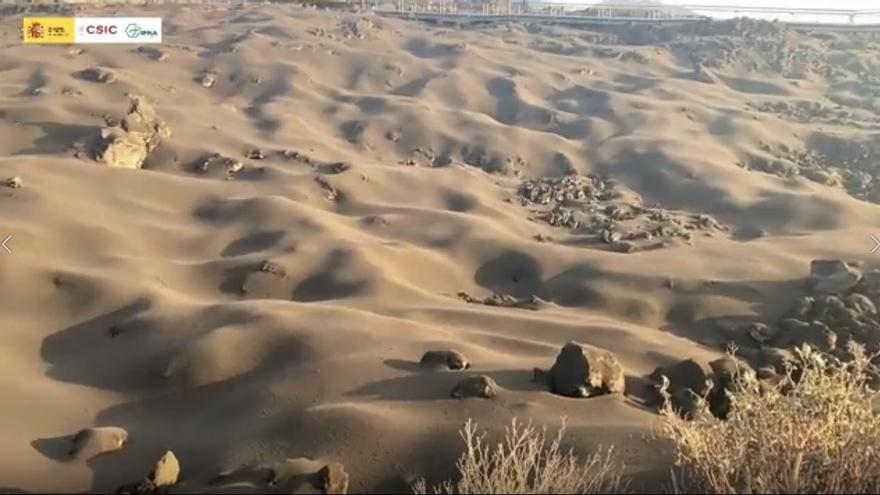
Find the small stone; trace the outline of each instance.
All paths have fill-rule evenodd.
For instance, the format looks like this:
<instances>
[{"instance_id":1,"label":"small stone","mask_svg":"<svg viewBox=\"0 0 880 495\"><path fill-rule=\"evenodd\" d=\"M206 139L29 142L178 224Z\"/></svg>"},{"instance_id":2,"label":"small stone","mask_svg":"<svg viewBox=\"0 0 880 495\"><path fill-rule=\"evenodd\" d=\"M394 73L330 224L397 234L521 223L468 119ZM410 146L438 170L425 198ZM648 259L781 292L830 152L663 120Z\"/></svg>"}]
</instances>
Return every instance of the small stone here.
<instances>
[{"instance_id":1,"label":"small stone","mask_svg":"<svg viewBox=\"0 0 880 495\"><path fill-rule=\"evenodd\" d=\"M202 160L196 167L196 171L203 174L215 169L224 169L227 175L231 175L239 172L244 169L244 164L239 160L223 156L218 153L215 153Z\"/></svg>"},{"instance_id":2,"label":"small stone","mask_svg":"<svg viewBox=\"0 0 880 495\"><path fill-rule=\"evenodd\" d=\"M97 67L89 68L84 70L79 73L80 78L93 82L108 84L114 83L117 79L116 75L108 69Z\"/></svg>"},{"instance_id":3,"label":"small stone","mask_svg":"<svg viewBox=\"0 0 880 495\"><path fill-rule=\"evenodd\" d=\"M671 394L670 400L673 411L685 419L691 420L696 417L704 403L704 399L689 389L681 389Z\"/></svg>"},{"instance_id":4,"label":"small stone","mask_svg":"<svg viewBox=\"0 0 880 495\"><path fill-rule=\"evenodd\" d=\"M780 373L785 373L786 369L791 363L795 362L795 358L792 352L771 347L765 347L760 350L757 363L758 368L764 367L768 367L775 370Z\"/></svg>"},{"instance_id":5,"label":"small stone","mask_svg":"<svg viewBox=\"0 0 880 495\"><path fill-rule=\"evenodd\" d=\"M808 169L803 172L803 174L806 178L817 183L829 186L836 186L841 184L841 180L839 176L828 171L819 169Z\"/></svg>"},{"instance_id":6,"label":"small stone","mask_svg":"<svg viewBox=\"0 0 880 495\"><path fill-rule=\"evenodd\" d=\"M17 176L13 176L6 180L5 184L7 188L18 189L23 187L23 180Z\"/></svg>"},{"instance_id":7,"label":"small stone","mask_svg":"<svg viewBox=\"0 0 880 495\"><path fill-rule=\"evenodd\" d=\"M205 88L209 89L213 87L216 81L216 79L214 75L210 73L204 73L197 78L197 82Z\"/></svg>"},{"instance_id":8,"label":"small stone","mask_svg":"<svg viewBox=\"0 0 880 495\"><path fill-rule=\"evenodd\" d=\"M129 435L125 429L118 427L95 427L85 429L80 431L73 437L71 449L69 451L69 457L76 458L89 459L98 455L117 451L123 448Z\"/></svg>"},{"instance_id":9,"label":"small stone","mask_svg":"<svg viewBox=\"0 0 880 495\"><path fill-rule=\"evenodd\" d=\"M151 495L159 492L158 488L148 479L144 479L139 482L121 486L114 492L118 495Z\"/></svg>"},{"instance_id":10,"label":"small stone","mask_svg":"<svg viewBox=\"0 0 880 495\"><path fill-rule=\"evenodd\" d=\"M610 250L619 253L623 253L627 254L636 252L639 249L635 243L627 241L620 241L614 243L609 246Z\"/></svg>"},{"instance_id":11,"label":"small stone","mask_svg":"<svg viewBox=\"0 0 880 495\"><path fill-rule=\"evenodd\" d=\"M749 368L746 364L736 359L729 357L723 357L710 362L709 366L713 374L713 380L716 388L729 389L733 382L740 373Z\"/></svg>"},{"instance_id":12,"label":"small stone","mask_svg":"<svg viewBox=\"0 0 880 495\"><path fill-rule=\"evenodd\" d=\"M876 295L880 295L880 269L875 269L864 273L863 280L862 282L865 288L868 292Z\"/></svg>"},{"instance_id":13,"label":"small stone","mask_svg":"<svg viewBox=\"0 0 880 495\"><path fill-rule=\"evenodd\" d=\"M794 333L798 332L802 332L809 328L809 323L795 318L785 318L780 321L779 326L781 331L786 334Z\"/></svg>"},{"instance_id":14,"label":"small stone","mask_svg":"<svg viewBox=\"0 0 880 495\"><path fill-rule=\"evenodd\" d=\"M697 220L698 226L702 229L708 229L715 228L719 225L717 221L711 216L706 214L699 214Z\"/></svg>"},{"instance_id":15,"label":"small stone","mask_svg":"<svg viewBox=\"0 0 880 495\"><path fill-rule=\"evenodd\" d=\"M698 363L692 359L687 359L667 367L658 367L649 375L649 379L659 388L663 382L663 376L667 379L669 383L668 392L674 396L678 391L685 389L692 391L701 397L707 394L711 387L710 382L710 369Z\"/></svg>"},{"instance_id":16,"label":"small stone","mask_svg":"<svg viewBox=\"0 0 880 495\"><path fill-rule=\"evenodd\" d=\"M751 338L760 343L765 343L773 339L777 333L777 328L769 326L763 323L758 322L748 325L747 332Z\"/></svg>"},{"instance_id":17,"label":"small stone","mask_svg":"<svg viewBox=\"0 0 880 495\"><path fill-rule=\"evenodd\" d=\"M320 488L323 494L346 495L349 483L349 476L344 469L343 464L336 462L332 462L321 469L318 474L320 480Z\"/></svg>"},{"instance_id":18,"label":"small stone","mask_svg":"<svg viewBox=\"0 0 880 495\"><path fill-rule=\"evenodd\" d=\"M283 265L269 260L261 262L260 269L261 272L268 273L282 277L286 277L286 271Z\"/></svg>"},{"instance_id":19,"label":"small stone","mask_svg":"<svg viewBox=\"0 0 880 495\"><path fill-rule=\"evenodd\" d=\"M815 348L822 352L829 352L835 349L838 337L836 333L829 328L826 324L820 321L813 321L805 338L803 343Z\"/></svg>"},{"instance_id":20,"label":"small stone","mask_svg":"<svg viewBox=\"0 0 880 495\"><path fill-rule=\"evenodd\" d=\"M253 149L248 151L245 155L246 158L256 160L261 160L265 159L265 155L261 150L257 149Z\"/></svg>"},{"instance_id":21,"label":"small stone","mask_svg":"<svg viewBox=\"0 0 880 495\"><path fill-rule=\"evenodd\" d=\"M489 399L494 398L497 394L497 385L493 379L485 375L477 375L479 376L470 377L463 380L456 384L450 395L455 398L482 398Z\"/></svg>"},{"instance_id":22,"label":"small stone","mask_svg":"<svg viewBox=\"0 0 880 495\"><path fill-rule=\"evenodd\" d=\"M621 233L608 229L604 229L601 234L602 241L607 244L613 244L619 242L621 239Z\"/></svg>"},{"instance_id":23,"label":"small stone","mask_svg":"<svg viewBox=\"0 0 880 495\"><path fill-rule=\"evenodd\" d=\"M846 296L846 306L853 309L860 315L877 315L877 310L876 305L866 296L864 294L856 293Z\"/></svg>"},{"instance_id":24,"label":"small stone","mask_svg":"<svg viewBox=\"0 0 880 495\"><path fill-rule=\"evenodd\" d=\"M320 489L322 479L317 475L322 470L321 465L318 461L307 458L287 458L280 462L276 463L268 469L268 475L265 482L270 486L275 486L296 479L301 479L311 487L308 488Z\"/></svg>"},{"instance_id":25,"label":"small stone","mask_svg":"<svg viewBox=\"0 0 880 495\"><path fill-rule=\"evenodd\" d=\"M171 486L177 483L180 473L180 464L173 452L169 450L158 460L152 472L148 475L147 479L157 488L167 486Z\"/></svg>"},{"instance_id":26,"label":"small stone","mask_svg":"<svg viewBox=\"0 0 880 495\"><path fill-rule=\"evenodd\" d=\"M816 301L815 298L808 296L801 296L796 301L793 308L788 313L791 317L801 319L806 319L812 312L815 306Z\"/></svg>"},{"instance_id":27,"label":"small stone","mask_svg":"<svg viewBox=\"0 0 880 495\"><path fill-rule=\"evenodd\" d=\"M469 368L470 364L465 356L457 350L451 349L447 350L435 350L427 351L422 357L419 364L424 367L444 367L450 370L464 370Z\"/></svg>"}]
</instances>

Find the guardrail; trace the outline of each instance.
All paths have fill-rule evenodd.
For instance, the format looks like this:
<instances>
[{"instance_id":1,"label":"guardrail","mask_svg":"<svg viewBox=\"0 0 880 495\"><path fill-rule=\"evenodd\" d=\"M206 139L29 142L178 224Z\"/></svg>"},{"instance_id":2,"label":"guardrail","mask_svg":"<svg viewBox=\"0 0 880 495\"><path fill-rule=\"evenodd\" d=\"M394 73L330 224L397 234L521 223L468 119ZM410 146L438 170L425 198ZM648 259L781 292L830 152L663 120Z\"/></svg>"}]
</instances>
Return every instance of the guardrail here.
<instances>
[{"instance_id":1,"label":"guardrail","mask_svg":"<svg viewBox=\"0 0 880 495\"><path fill-rule=\"evenodd\" d=\"M564 16L585 15L598 18L622 18L646 20L657 19L713 17L707 14L726 14L736 17L744 14L787 15L792 19L799 18L833 17L845 19L844 23L855 24L860 17L873 16L880 16L880 10L865 10L803 7L799 8L726 5L671 4L653 5L629 5L609 3L568 3L541 1L533 2L526 0L396 0L393 8L385 9L377 6L376 10L457 15L513 15L517 16L540 15ZM797 23L806 23L802 21L791 21ZM787 19L779 19L785 23ZM829 23L825 20L817 22Z\"/></svg>"}]
</instances>

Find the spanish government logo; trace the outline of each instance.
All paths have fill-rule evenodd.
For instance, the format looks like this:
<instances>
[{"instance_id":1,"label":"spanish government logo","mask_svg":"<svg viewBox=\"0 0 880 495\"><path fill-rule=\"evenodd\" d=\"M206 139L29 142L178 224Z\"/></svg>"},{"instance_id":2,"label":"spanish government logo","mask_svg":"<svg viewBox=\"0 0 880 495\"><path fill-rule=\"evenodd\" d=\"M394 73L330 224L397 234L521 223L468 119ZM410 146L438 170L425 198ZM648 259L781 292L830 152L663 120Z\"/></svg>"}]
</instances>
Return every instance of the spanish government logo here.
<instances>
[{"instance_id":1,"label":"spanish government logo","mask_svg":"<svg viewBox=\"0 0 880 495\"><path fill-rule=\"evenodd\" d=\"M23 39L24 43L35 44L69 44L75 42L74 27L74 18L36 18L26 17L23 21Z\"/></svg>"}]
</instances>

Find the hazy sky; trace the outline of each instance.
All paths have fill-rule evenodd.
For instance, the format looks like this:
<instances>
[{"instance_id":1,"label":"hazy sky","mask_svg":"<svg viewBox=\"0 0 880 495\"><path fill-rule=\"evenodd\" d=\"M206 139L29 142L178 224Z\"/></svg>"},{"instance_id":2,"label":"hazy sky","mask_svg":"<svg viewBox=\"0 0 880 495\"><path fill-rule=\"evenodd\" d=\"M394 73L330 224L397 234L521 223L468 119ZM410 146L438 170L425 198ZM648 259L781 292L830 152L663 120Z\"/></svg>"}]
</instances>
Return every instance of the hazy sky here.
<instances>
[{"instance_id":1,"label":"hazy sky","mask_svg":"<svg viewBox=\"0 0 880 495\"><path fill-rule=\"evenodd\" d=\"M679 1L666 1L663 3L676 4L703 5L725 5L748 6L787 7L816 8L845 9L843 10L880 10L880 0L841 0L837 1L823 0L685 0Z\"/></svg>"}]
</instances>

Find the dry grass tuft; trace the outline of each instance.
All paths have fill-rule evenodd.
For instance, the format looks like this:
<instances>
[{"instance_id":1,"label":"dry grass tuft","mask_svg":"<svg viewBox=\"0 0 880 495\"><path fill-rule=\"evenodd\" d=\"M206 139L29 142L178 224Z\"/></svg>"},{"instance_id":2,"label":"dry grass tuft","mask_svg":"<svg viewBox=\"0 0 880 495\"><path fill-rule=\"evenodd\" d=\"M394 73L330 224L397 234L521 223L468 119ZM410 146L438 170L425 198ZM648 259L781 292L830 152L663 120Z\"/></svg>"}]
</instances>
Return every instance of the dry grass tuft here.
<instances>
[{"instance_id":1,"label":"dry grass tuft","mask_svg":"<svg viewBox=\"0 0 880 495\"><path fill-rule=\"evenodd\" d=\"M664 410L662 435L673 442L677 452L676 493L685 488L704 493L880 493L880 420L871 407L878 394L867 386L874 372L871 360L860 347L852 346L848 360L843 361L806 348L799 350L796 359L778 384L759 381L753 372L743 371L729 392L731 411L726 421L713 418L704 401L698 415L690 421L681 418L668 407Z\"/></svg>"},{"instance_id":2,"label":"dry grass tuft","mask_svg":"<svg viewBox=\"0 0 880 495\"><path fill-rule=\"evenodd\" d=\"M460 433L466 448L456 464L461 478L456 482L446 481L433 488L431 494L569 494L618 493L625 489L622 467L618 467L611 459L612 449L581 459L570 450L564 451L561 445L565 429L564 424L553 439L548 442L546 428L538 429L530 423L523 425L514 420L506 429L503 441L493 446L487 443L484 434L478 434L476 424L469 420ZM429 494L423 479L414 486L415 494Z\"/></svg>"}]
</instances>

